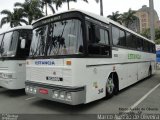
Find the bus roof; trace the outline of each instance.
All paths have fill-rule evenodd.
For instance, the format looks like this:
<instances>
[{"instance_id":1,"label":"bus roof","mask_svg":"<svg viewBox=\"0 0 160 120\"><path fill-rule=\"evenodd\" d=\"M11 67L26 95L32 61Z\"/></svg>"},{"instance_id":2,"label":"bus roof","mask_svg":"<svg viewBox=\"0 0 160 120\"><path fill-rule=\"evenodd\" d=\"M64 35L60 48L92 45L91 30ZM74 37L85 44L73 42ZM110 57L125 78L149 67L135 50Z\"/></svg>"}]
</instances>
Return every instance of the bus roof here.
<instances>
[{"instance_id":1,"label":"bus roof","mask_svg":"<svg viewBox=\"0 0 160 120\"><path fill-rule=\"evenodd\" d=\"M135 34L135 35L140 37L150 42L155 44L156 43L146 38L141 35L140 35L137 33L131 30L116 22L108 18L106 18L102 16L100 16L96 14L84 11L83 10L71 9L71 10L63 12L57 13L56 14L47 16L39 19L32 24L39 22L37 21L41 21L41 20L49 18L54 16L59 15L63 13L78 12L80 12L88 16L100 21L105 23L108 24L110 23L119 27L133 34Z\"/></svg>"},{"instance_id":2,"label":"bus roof","mask_svg":"<svg viewBox=\"0 0 160 120\"><path fill-rule=\"evenodd\" d=\"M5 30L2 32L0 32L0 34L1 34L11 31L21 29L32 29L32 25L28 25L24 26L19 26L12 28L8 28L10 29Z\"/></svg>"}]
</instances>

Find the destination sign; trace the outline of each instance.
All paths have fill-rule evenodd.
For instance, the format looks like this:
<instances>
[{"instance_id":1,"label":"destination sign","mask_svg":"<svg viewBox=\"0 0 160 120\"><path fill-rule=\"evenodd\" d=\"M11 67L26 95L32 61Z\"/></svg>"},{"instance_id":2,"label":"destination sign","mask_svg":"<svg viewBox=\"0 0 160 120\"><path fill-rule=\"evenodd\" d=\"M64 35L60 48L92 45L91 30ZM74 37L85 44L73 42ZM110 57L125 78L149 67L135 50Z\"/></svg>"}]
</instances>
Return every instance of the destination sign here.
<instances>
[{"instance_id":1,"label":"destination sign","mask_svg":"<svg viewBox=\"0 0 160 120\"><path fill-rule=\"evenodd\" d=\"M72 11L74 12L68 12L56 15L55 15L48 17L42 19L34 23L33 24L33 28L35 28L43 25L48 24L52 22L58 21L66 19L68 19L72 18L70 19L75 18L82 19L82 13L81 13L77 11Z\"/></svg>"},{"instance_id":2,"label":"destination sign","mask_svg":"<svg viewBox=\"0 0 160 120\"><path fill-rule=\"evenodd\" d=\"M61 19L61 16L53 16L53 17L46 19L40 21L34 24L33 25L34 28L39 26L42 25L47 24L51 22L57 21Z\"/></svg>"}]
</instances>

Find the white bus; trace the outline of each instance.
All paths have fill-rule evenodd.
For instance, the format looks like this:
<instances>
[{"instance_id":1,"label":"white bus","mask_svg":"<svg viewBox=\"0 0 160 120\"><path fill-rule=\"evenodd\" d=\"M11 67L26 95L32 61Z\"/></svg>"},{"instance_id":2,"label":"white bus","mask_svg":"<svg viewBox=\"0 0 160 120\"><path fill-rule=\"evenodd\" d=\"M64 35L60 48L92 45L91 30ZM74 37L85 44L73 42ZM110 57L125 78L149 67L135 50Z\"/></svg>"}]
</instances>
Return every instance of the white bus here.
<instances>
[{"instance_id":1,"label":"white bus","mask_svg":"<svg viewBox=\"0 0 160 120\"><path fill-rule=\"evenodd\" d=\"M151 41L122 26L117 23L103 17L87 12L76 10L72 10L66 12L57 14L40 19L33 24L33 38L32 40L29 58L26 62L26 85L25 89L27 94L50 100L73 105L84 104L106 97L104 96L111 97L119 91L149 76L155 72L155 65L156 59L155 48L155 44Z\"/></svg>"},{"instance_id":2,"label":"white bus","mask_svg":"<svg viewBox=\"0 0 160 120\"><path fill-rule=\"evenodd\" d=\"M23 89L25 88L26 70L26 57L28 57L30 49L30 46L32 38L32 26L18 26L20 27L11 28L4 32L0 33L0 86L9 89Z\"/></svg>"}]
</instances>

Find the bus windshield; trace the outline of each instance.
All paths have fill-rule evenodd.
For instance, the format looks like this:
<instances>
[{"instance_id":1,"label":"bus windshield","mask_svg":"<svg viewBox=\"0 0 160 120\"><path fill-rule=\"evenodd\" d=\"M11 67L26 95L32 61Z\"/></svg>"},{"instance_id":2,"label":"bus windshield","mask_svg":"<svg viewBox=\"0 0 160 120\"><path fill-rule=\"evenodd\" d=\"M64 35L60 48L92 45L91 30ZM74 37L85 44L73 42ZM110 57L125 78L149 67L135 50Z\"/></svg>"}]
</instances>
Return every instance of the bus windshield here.
<instances>
[{"instance_id":1,"label":"bus windshield","mask_svg":"<svg viewBox=\"0 0 160 120\"><path fill-rule=\"evenodd\" d=\"M24 54L25 56L25 53L21 54L19 54L25 50L25 49L29 49L30 47L30 43L29 43L31 40L32 35L32 31L27 29L25 31L25 29L23 30L16 30L5 33L2 42L1 40L0 52L0 56L3 57L14 57L18 55L22 57ZM20 44L22 39L25 39L26 41L26 48L23 49L23 51L20 47Z\"/></svg>"},{"instance_id":2,"label":"bus windshield","mask_svg":"<svg viewBox=\"0 0 160 120\"><path fill-rule=\"evenodd\" d=\"M48 56L63 55L67 55L82 54L83 45L82 32L81 21L77 19L71 19L69 20L64 20L56 22L50 23L46 25L39 27L33 30L33 34L31 46L30 52L30 56Z\"/></svg>"},{"instance_id":3,"label":"bus windshield","mask_svg":"<svg viewBox=\"0 0 160 120\"><path fill-rule=\"evenodd\" d=\"M17 44L19 36L19 32L18 31L14 31L14 33L12 30L11 32L5 33L3 40L1 44L1 50L0 50L2 58L3 57L14 57L16 53Z\"/></svg>"}]
</instances>

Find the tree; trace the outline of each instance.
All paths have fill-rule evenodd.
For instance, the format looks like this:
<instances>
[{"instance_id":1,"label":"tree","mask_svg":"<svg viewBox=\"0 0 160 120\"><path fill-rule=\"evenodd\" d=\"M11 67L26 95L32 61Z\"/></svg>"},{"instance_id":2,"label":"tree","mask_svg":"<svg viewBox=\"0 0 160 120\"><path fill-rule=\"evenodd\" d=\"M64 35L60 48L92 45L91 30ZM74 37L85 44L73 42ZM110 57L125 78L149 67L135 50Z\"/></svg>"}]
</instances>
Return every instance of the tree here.
<instances>
[{"instance_id":1,"label":"tree","mask_svg":"<svg viewBox=\"0 0 160 120\"><path fill-rule=\"evenodd\" d=\"M155 29L155 42L156 44L160 44L160 29ZM150 32L150 29L149 30Z\"/></svg>"},{"instance_id":2,"label":"tree","mask_svg":"<svg viewBox=\"0 0 160 120\"><path fill-rule=\"evenodd\" d=\"M21 9L14 9L14 11L12 12L8 10L3 10L2 9L1 14L6 15L6 17L3 17L1 20L0 27L1 27L5 24L10 23L10 27L13 28L11 27L21 26L21 23L28 24L28 22L24 19L22 18L26 16L22 11Z\"/></svg>"},{"instance_id":3,"label":"tree","mask_svg":"<svg viewBox=\"0 0 160 120\"><path fill-rule=\"evenodd\" d=\"M100 15L103 16L103 0L95 0L98 4L100 1Z\"/></svg>"},{"instance_id":4,"label":"tree","mask_svg":"<svg viewBox=\"0 0 160 120\"><path fill-rule=\"evenodd\" d=\"M48 13L48 9L47 11L48 5L54 15L55 11L55 10L53 6L52 7L53 3L56 7L57 10L59 6L60 8L61 6L64 2L67 2L67 0L40 0L39 2L41 6L43 12L44 5L46 10L45 13L47 17ZM76 1L77 0L75 0L75 1Z\"/></svg>"},{"instance_id":5,"label":"tree","mask_svg":"<svg viewBox=\"0 0 160 120\"><path fill-rule=\"evenodd\" d=\"M147 38L150 39L151 37L150 28L146 29L140 34ZM160 39L160 29L155 29L155 39Z\"/></svg>"},{"instance_id":6,"label":"tree","mask_svg":"<svg viewBox=\"0 0 160 120\"><path fill-rule=\"evenodd\" d=\"M55 4L57 11L59 6L60 8L62 4L63 4L64 0L53 0L53 4Z\"/></svg>"},{"instance_id":7,"label":"tree","mask_svg":"<svg viewBox=\"0 0 160 120\"><path fill-rule=\"evenodd\" d=\"M155 41L156 44L160 44L160 38L156 40Z\"/></svg>"},{"instance_id":8,"label":"tree","mask_svg":"<svg viewBox=\"0 0 160 120\"><path fill-rule=\"evenodd\" d=\"M150 29L148 29L150 28L146 29L140 34L143 36L149 39L150 39Z\"/></svg>"},{"instance_id":9,"label":"tree","mask_svg":"<svg viewBox=\"0 0 160 120\"><path fill-rule=\"evenodd\" d=\"M16 7L20 7L20 8L23 12L25 15L25 16L28 20L28 24L30 25L33 21L34 20L38 19L42 17L43 17L43 15L40 9L40 5L39 0L25 0L25 2L23 3L16 2L14 5Z\"/></svg>"},{"instance_id":10,"label":"tree","mask_svg":"<svg viewBox=\"0 0 160 120\"><path fill-rule=\"evenodd\" d=\"M155 42L156 44L160 44L160 29L155 29ZM145 30L140 34L143 36L149 39L151 39L151 35L150 30L149 28Z\"/></svg>"},{"instance_id":11,"label":"tree","mask_svg":"<svg viewBox=\"0 0 160 120\"><path fill-rule=\"evenodd\" d=\"M106 16L114 21L119 23L122 24L121 14L119 14L119 11L115 11L117 12L112 12L112 15L111 15Z\"/></svg>"},{"instance_id":12,"label":"tree","mask_svg":"<svg viewBox=\"0 0 160 120\"><path fill-rule=\"evenodd\" d=\"M126 12L122 14L122 19L121 17L123 24L124 22L124 25L128 28L131 23L133 23L134 19L135 21L137 17L134 15L136 12L137 11L134 11L130 9L129 8L128 12Z\"/></svg>"},{"instance_id":13,"label":"tree","mask_svg":"<svg viewBox=\"0 0 160 120\"><path fill-rule=\"evenodd\" d=\"M160 29L155 29L155 35L156 39L160 39Z\"/></svg>"},{"instance_id":14,"label":"tree","mask_svg":"<svg viewBox=\"0 0 160 120\"><path fill-rule=\"evenodd\" d=\"M49 7L52 11L54 15L55 11L52 5L54 3L58 3L56 2L60 3L57 1L62 1L60 0L42 0L40 1L42 9L44 8L44 5L46 10L45 13L47 17L48 13L48 9L47 11L48 5Z\"/></svg>"},{"instance_id":15,"label":"tree","mask_svg":"<svg viewBox=\"0 0 160 120\"><path fill-rule=\"evenodd\" d=\"M71 1L76 2L78 1L76 0L58 0L62 2L60 3L66 3L67 1L68 9L69 11L70 8L70 3ZM83 1L88 3L88 0L83 0Z\"/></svg>"}]
</instances>

